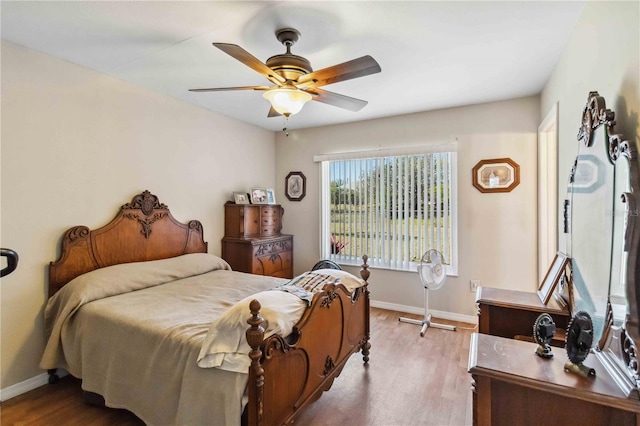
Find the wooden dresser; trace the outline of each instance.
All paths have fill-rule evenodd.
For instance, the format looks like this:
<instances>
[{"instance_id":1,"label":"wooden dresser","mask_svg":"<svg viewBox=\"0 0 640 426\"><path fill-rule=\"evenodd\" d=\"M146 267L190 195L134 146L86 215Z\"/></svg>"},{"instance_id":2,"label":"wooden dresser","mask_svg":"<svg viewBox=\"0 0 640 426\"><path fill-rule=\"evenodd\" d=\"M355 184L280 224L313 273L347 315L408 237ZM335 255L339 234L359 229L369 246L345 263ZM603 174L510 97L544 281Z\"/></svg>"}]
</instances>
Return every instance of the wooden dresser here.
<instances>
[{"instance_id":1,"label":"wooden dresser","mask_svg":"<svg viewBox=\"0 0 640 426\"><path fill-rule=\"evenodd\" d=\"M293 278L293 235L281 234L283 209L280 205L241 205L229 202L225 206L225 235L222 241L222 258L226 260L235 271L285 278Z\"/></svg>"},{"instance_id":2,"label":"wooden dresser","mask_svg":"<svg viewBox=\"0 0 640 426\"><path fill-rule=\"evenodd\" d=\"M640 425L640 402L637 395L627 399L595 355L589 355L584 364L596 370L596 377L587 378L565 372L564 365L567 358L564 349L553 348L554 357L546 360L534 354L538 344L477 333L473 333L470 346L469 369L473 379L473 424L477 426L522 425L617 425Z\"/></svg>"},{"instance_id":3,"label":"wooden dresser","mask_svg":"<svg viewBox=\"0 0 640 426\"><path fill-rule=\"evenodd\" d=\"M547 305L541 302L536 293L485 287L479 287L476 294L476 302L478 306L478 332L508 338L533 341L533 325L538 316L543 313L549 313L556 324L556 334L550 345L564 347L564 335L570 319L569 309L560 307L552 297Z\"/></svg>"}]
</instances>

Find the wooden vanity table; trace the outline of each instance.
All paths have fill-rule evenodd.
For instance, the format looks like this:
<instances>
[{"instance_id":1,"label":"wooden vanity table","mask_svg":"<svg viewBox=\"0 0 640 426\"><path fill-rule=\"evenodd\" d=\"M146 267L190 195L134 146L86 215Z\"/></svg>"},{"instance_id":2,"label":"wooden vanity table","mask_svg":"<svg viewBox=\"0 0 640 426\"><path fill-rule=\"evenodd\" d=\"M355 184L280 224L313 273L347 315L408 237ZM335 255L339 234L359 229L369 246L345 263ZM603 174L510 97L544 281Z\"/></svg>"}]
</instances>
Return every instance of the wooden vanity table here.
<instances>
[{"instance_id":1,"label":"wooden vanity table","mask_svg":"<svg viewBox=\"0 0 640 426\"><path fill-rule=\"evenodd\" d=\"M569 175L565 215L570 276L566 287L571 301L571 313L552 298L547 304L541 303L538 294L481 287L477 292L479 332L472 335L469 354L469 369L473 385L473 425L640 425L640 350L640 233L640 168L638 143L633 139L628 141L615 131L615 113L605 107L605 100L596 92L590 92L580 121L578 153ZM537 343L525 341L532 338L534 321L542 313L549 313L557 326L552 359L536 355ZM564 365L570 356L576 364L583 361L585 366L595 369L596 375L587 377L564 371ZM566 333L571 314L575 316L570 333ZM567 335L566 349L562 343Z\"/></svg>"},{"instance_id":2,"label":"wooden vanity table","mask_svg":"<svg viewBox=\"0 0 640 426\"><path fill-rule=\"evenodd\" d=\"M515 339L533 341L533 325L538 316L543 313L550 314L556 325L556 334L550 345L564 347L564 335L570 319L569 309L560 307L552 297L547 305L543 304L536 293L486 287L478 287L476 295L476 302L478 306L478 329L480 333Z\"/></svg>"},{"instance_id":3,"label":"wooden vanity table","mask_svg":"<svg viewBox=\"0 0 640 426\"><path fill-rule=\"evenodd\" d=\"M627 399L595 355L589 356L584 363L596 370L596 377L586 378L565 372L563 367L567 358L563 349L553 348L554 357L548 360L534 354L537 344L478 333L474 333L471 340L469 366L473 381L473 424L477 426L491 425L495 426L504 425L614 425L619 426L640 424L640 403L637 394Z\"/></svg>"}]
</instances>

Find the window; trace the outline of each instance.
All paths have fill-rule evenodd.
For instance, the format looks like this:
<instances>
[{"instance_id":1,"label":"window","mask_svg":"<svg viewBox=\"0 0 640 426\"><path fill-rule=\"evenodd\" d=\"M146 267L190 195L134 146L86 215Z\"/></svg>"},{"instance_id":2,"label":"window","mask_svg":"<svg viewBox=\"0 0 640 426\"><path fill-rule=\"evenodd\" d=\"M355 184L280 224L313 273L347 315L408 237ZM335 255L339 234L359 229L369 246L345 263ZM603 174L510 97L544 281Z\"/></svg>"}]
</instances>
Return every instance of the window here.
<instances>
[{"instance_id":1,"label":"window","mask_svg":"<svg viewBox=\"0 0 640 426\"><path fill-rule=\"evenodd\" d=\"M400 270L414 270L424 252L433 248L442 251L449 275L457 275L456 153L451 145L446 145L444 152L442 146L423 148L418 152L407 152L403 150L378 151L376 156L371 153L337 154L316 157L316 161L322 161L322 217L321 236L323 257L344 264L360 265L362 253L368 255L371 266Z\"/></svg>"}]
</instances>

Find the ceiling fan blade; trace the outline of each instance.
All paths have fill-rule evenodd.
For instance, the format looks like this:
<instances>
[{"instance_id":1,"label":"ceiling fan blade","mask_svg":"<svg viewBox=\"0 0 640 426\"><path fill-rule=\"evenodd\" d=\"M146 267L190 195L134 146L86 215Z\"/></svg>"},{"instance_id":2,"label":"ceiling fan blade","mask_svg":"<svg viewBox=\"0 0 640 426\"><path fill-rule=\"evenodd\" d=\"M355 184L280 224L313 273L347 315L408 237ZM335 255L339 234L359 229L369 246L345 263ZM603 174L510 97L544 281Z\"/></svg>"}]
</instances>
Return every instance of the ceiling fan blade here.
<instances>
[{"instance_id":1,"label":"ceiling fan blade","mask_svg":"<svg viewBox=\"0 0 640 426\"><path fill-rule=\"evenodd\" d=\"M278 74L261 61L239 46L234 44L220 43L213 43L213 45L234 58L251 68L273 82L285 83L286 79Z\"/></svg>"},{"instance_id":2,"label":"ceiling fan blade","mask_svg":"<svg viewBox=\"0 0 640 426\"><path fill-rule=\"evenodd\" d=\"M366 106L369 102L362 100L316 88L304 90L313 95L312 100L343 108L355 112L360 110Z\"/></svg>"},{"instance_id":3,"label":"ceiling fan blade","mask_svg":"<svg viewBox=\"0 0 640 426\"><path fill-rule=\"evenodd\" d=\"M298 78L297 83L303 84L307 83L311 86L322 86L381 72L381 67L371 56L367 55L362 57L346 62L303 75Z\"/></svg>"},{"instance_id":4,"label":"ceiling fan blade","mask_svg":"<svg viewBox=\"0 0 640 426\"><path fill-rule=\"evenodd\" d=\"M188 91L193 92L204 92L221 91L225 91L248 90L268 90L272 87L264 86L241 86L237 87L214 88L189 89Z\"/></svg>"},{"instance_id":5,"label":"ceiling fan blade","mask_svg":"<svg viewBox=\"0 0 640 426\"><path fill-rule=\"evenodd\" d=\"M268 113L268 118L280 116L282 115L274 109L272 105Z\"/></svg>"}]
</instances>

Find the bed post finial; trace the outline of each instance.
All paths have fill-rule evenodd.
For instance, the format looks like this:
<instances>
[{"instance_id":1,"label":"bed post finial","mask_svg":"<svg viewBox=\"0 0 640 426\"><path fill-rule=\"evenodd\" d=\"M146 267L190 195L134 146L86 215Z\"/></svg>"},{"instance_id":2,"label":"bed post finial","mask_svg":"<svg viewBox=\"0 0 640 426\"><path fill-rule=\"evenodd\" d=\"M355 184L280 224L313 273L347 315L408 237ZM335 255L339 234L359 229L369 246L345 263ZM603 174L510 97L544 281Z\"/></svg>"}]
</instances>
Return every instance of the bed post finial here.
<instances>
[{"instance_id":1,"label":"bed post finial","mask_svg":"<svg viewBox=\"0 0 640 426\"><path fill-rule=\"evenodd\" d=\"M370 271L368 270L369 266L367 263L368 257L366 254L362 256L363 263L361 266L360 274L363 280L367 281L370 275Z\"/></svg>"},{"instance_id":2,"label":"bed post finial","mask_svg":"<svg viewBox=\"0 0 640 426\"><path fill-rule=\"evenodd\" d=\"M249 424L259 426L263 424L263 399L264 369L260 361L262 354L260 347L263 341L265 329L261 326L264 320L260 314L261 305L258 300L254 299L250 302L249 307L251 312L251 316L246 322L251 326L246 332L246 339L251 348L249 355L251 362L249 374L249 385L250 401L255 401L255 405L248 406L248 414ZM252 398L251 394L256 397Z\"/></svg>"}]
</instances>

